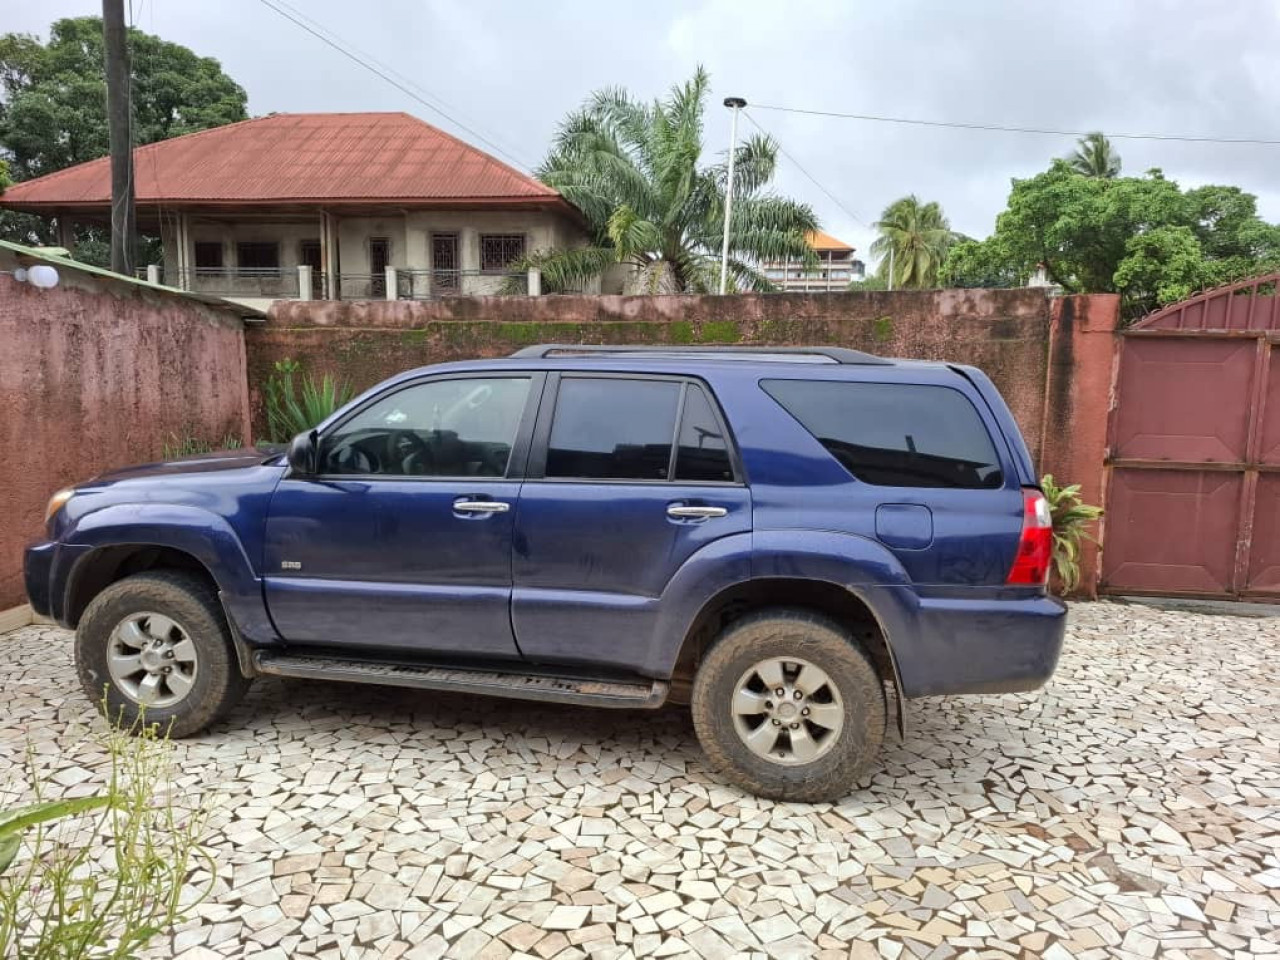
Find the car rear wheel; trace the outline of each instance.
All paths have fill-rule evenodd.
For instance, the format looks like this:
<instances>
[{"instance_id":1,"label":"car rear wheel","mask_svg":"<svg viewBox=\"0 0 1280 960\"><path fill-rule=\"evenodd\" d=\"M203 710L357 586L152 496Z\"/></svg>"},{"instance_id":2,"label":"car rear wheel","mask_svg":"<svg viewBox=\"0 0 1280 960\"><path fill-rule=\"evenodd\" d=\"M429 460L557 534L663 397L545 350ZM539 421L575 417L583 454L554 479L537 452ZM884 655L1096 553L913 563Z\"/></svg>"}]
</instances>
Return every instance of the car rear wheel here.
<instances>
[{"instance_id":1,"label":"car rear wheel","mask_svg":"<svg viewBox=\"0 0 1280 960\"><path fill-rule=\"evenodd\" d=\"M226 620L211 584L197 575L182 571L153 571L128 577L106 588L90 603L79 623L76 638L76 666L84 691L108 717L129 729L143 721L179 738L199 732L229 711L249 687L250 681L241 675Z\"/></svg>"},{"instance_id":2,"label":"car rear wheel","mask_svg":"<svg viewBox=\"0 0 1280 960\"><path fill-rule=\"evenodd\" d=\"M802 611L775 610L749 616L731 625L715 643L699 667L693 686L692 713L697 734L711 763L730 781L757 795L780 800L816 802L839 799L867 771L879 751L885 729L886 707L882 683L868 656L849 633L830 620Z\"/></svg>"}]
</instances>

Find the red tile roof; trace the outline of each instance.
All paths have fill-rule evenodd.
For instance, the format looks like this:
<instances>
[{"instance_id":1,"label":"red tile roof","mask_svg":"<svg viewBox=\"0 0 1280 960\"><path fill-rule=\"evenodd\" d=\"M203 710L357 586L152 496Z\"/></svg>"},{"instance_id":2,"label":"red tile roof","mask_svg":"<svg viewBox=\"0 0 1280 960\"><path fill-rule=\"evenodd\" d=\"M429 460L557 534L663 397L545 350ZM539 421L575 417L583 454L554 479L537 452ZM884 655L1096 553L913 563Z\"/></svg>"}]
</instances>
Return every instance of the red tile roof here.
<instances>
[{"instance_id":1,"label":"red tile roof","mask_svg":"<svg viewBox=\"0 0 1280 960\"><path fill-rule=\"evenodd\" d=\"M135 193L138 204L188 205L310 203L396 203L400 205L560 203L567 206L556 191L474 147L406 113L273 114L135 148ZM20 208L83 207L110 204L110 160L105 157L9 187L0 198L0 205Z\"/></svg>"}]
</instances>

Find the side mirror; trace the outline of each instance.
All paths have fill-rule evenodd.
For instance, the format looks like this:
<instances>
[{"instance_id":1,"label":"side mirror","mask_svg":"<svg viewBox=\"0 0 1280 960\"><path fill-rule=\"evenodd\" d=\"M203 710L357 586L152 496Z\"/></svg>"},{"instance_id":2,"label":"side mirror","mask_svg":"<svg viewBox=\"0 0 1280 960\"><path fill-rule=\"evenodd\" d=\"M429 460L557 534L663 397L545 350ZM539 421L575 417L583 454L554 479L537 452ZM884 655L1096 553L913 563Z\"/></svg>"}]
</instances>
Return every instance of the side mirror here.
<instances>
[{"instance_id":1,"label":"side mirror","mask_svg":"<svg viewBox=\"0 0 1280 960\"><path fill-rule=\"evenodd\" d=\"M314 476L318 471L317 457L318 445L318 436L317 431L313 430L299 434L290 442L286 457L292 472L301 476Z\"/></svg>"}]
</instances>

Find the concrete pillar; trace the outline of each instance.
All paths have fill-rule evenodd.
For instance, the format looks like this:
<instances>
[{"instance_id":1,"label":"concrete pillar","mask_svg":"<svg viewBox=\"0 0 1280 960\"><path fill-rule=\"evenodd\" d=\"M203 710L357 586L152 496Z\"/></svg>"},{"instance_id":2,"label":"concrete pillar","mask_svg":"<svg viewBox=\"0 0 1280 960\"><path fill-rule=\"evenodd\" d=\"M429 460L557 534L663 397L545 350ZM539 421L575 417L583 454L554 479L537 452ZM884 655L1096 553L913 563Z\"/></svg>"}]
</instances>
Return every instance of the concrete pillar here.
<instances>
[{"instance_id":1,"label":"concrete pillar","mask_svg":"<svg viewBox=\"0 0 1280 960\"><path fill-rule=\"evenodd\" d=\"M391 266L385 267L385 299L393 301L398 299L397 278L397 269Z\"/></svg>"},{"instance_id":2,"label":"concrete pillar","mask_svg":"<svg viewBox=\"0 0 1280 960\"><path fill-rule=\"evenodd\" d=\"M297 267L298 273L298 299L308 301L314 299L313 280L313 272L311 266L307 264L301 264Z\"/></svg>"},{"instance_id":3,"label":"concrete pillar","mask_svg":"<svg viewBox=\"0 0 1280 960\"><path fill-rule=\"evenodd\" d=\"M533 267L528 270L527 275L527 294L530 296L541 296L541 274L540 269Z\"/></svg>"},{"instance_id":4,"label":"concrete pillar","mask_svg":"<svg viewBox=\"0 0 1280 960\"><path fill-rule=\"evenodd\" d=\"M161 281L160 266L155 264L149 264L146 268L146 278L148 283L155 285L160 285Z\"/></svg>"},{"instance_id":5,"label":"concrete pillar","mask_svg":"<svg viewBox=\"0 0 1280 960\"><path fill-rule=\"evenodd\" d=\"M192 290L194 278L192 274L193 252L190 244L189 221L187 213L180 213L178 220L178 240L177 244L178 260L178 281L175 285L184 290Z\"/></svg>"},{"instance_id":6,"label":"concrete pillar","mask_svg":"<svg viewBox=\"0 0 1280 960\"><path fill-rule=\"evenodd\" d=\"M74 221L64 213L59 213L57 217L57 227L58 245L70 252L74 252L75 238Z\"/></svg>"}]
</instances>

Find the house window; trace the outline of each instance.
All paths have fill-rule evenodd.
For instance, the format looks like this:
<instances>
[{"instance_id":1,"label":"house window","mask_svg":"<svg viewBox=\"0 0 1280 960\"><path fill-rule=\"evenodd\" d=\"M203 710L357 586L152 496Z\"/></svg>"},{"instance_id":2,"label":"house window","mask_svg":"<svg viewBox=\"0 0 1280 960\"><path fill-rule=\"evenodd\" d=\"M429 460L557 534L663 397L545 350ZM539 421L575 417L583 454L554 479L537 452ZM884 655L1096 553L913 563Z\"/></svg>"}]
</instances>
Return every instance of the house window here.
<instances>
[{"instance_id":1,"label":"house window","mask_svg":"<svg viewBox=\"0 0 1280 960\"><path fill-rule=\"evenodd\" d=\"M278 272L280 267L279 252L279 244L274 242L239 242L237 246L237 265L241 271Z\"/></svg>"},{"instance_id":2,"label":"house window","mask_svg":"<svg viewBox=\"0 0 1280 960\"><path fill-rule=\"evenodd\" d=\"M223 246L221 242L213 241L197 241L194 245L195 266L198 271L214 271L223 269L224 265L223 254Z\"/></svg>"},{"instance_id":3,"label":"house window","mask_svg":"<svg viewBox=\"0 0 1280 960\"><path fill-rule=\"evenodd\" d=\"M323 271L320 240L302 240L299 245L299 264L309 266L316 273Z\"/></svg>"},{"instance_id":4,"label":"house window","mask_svg":"<svg viewBox=\"0 0 1280 960\"><path fill-rule=\"evenodd\" d=\"M506 272L513 263L524 257L525 251L525 235L502 235L480 235L481 253L481 271L486 272Z\"/></svg>"}]
</instances>

